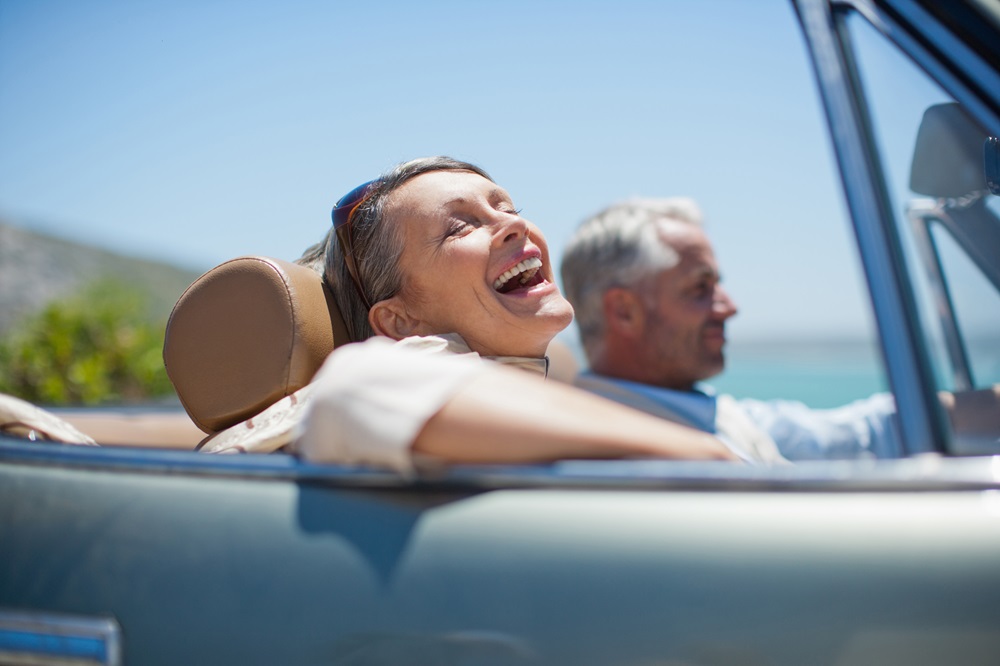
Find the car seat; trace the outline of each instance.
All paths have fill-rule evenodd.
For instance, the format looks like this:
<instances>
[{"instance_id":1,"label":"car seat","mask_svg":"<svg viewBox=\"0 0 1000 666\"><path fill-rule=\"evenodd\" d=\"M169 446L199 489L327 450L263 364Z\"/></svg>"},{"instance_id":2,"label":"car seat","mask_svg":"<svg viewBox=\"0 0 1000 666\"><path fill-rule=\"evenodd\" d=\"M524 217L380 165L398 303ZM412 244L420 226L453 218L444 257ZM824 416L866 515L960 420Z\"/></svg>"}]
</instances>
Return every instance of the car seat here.
<instances>
[{"instance_id":1,"label":"car seat","mask_svg":"<svg viewBox=\"0 0 1000 666\"><path fill-rule=\"evenodd\" d=\"M171 312L166 329L163 356L167 373L188 415L201 430L211 435L254 416L309 383L329 353L350 339L334 297L317 272L305 266L262 256L247 256L229 260L203 274L182 295Z\"/></svg>"}]
</instances>

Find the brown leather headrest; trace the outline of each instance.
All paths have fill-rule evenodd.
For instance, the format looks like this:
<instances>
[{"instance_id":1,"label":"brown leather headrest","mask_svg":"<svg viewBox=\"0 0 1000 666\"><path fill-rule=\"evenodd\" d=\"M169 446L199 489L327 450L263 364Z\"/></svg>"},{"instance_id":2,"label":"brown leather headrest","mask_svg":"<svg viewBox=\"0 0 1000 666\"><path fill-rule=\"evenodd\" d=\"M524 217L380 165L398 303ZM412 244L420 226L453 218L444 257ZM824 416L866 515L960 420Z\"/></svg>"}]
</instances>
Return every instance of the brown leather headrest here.
<instances>
[{"instance_id":1,"label":"brown leather headrest","mask_svg":"<svg viewBox=\"0 0 1000 666\"><path fill-rule=\"evenodd\" d=\"M188 415L202 431L211 434L252 417L284 397L307 385L333 347L349 340L340 312L328 288L315 271L300 265L265 257L242 257L220 264L197 279L178 300L167 323L164 348L166 370Z\"/></svg>"}]
</instances>

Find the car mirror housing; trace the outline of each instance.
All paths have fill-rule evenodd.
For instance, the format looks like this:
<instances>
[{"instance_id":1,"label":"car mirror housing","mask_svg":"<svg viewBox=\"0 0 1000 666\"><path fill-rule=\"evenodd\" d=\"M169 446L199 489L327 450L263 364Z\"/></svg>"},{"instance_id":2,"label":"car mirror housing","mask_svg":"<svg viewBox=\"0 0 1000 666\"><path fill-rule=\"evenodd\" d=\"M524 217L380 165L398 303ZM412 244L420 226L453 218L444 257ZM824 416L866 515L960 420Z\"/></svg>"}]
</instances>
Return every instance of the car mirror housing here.
<instances>
[{"instance_id":1,"label":"car mirror housing","mask_svg":"<svg viewBox=\"0 0 1000 666\"><path fill-rule=\"evenodd\" d=\"M984 174L982 157L985 144L989 151L989 140L985 133L965 112L956 102L930 106L924 113L918 132L911 164L910 187L916 193L937 198L957 198L987 189L987 179Z\"/></svg>"}]
</instances>

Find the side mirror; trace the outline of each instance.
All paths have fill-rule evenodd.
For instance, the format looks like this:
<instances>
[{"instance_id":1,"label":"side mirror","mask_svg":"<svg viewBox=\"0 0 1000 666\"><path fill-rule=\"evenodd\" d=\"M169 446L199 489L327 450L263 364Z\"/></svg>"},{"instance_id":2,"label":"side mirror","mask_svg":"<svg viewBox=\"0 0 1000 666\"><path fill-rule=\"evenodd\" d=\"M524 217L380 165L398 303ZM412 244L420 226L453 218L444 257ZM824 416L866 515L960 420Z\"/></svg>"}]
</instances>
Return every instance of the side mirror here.
<instances>
[{"instance_id":1,"label":"side mirror","mask_svg":"<svg viewBox=\"0 0 1000 666\"><path fill-rule=\"evenodd\" d=\"M937 198L956 198L987 189L987 179L984 173L983 156L984 144L987 152L986 161L990 161L990 147L987 135L965 112L956 102L930 106L924 113L918 132L911 165L910 189L919 194ZM997 155L995 147L992 154L995 168ZM993 180L1000 185L1000 179Z\"/></svg>"}]
</instances>

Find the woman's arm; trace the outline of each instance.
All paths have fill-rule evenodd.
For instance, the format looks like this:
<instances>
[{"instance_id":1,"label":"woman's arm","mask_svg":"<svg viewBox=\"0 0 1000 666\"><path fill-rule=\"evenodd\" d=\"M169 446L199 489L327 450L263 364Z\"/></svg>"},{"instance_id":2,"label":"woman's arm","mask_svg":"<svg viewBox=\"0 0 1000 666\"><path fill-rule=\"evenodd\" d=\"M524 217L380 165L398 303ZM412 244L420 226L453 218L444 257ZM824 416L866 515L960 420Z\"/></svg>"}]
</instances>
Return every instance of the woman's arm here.
<instances>
[{"instance_id":1,"label":"woman's arm","mask_svg":"<svg viewBox=\"0 0 1000 666\"><path fill-rule=\"evenodd\" d=\"M413 451L460 463L529 463L571 458L604 458L647 457L710 460L740 460L729 449L711 435L637 411L567 385L541 381L536 377L499 367L492 367L467 383L426 423L413 444Z\"/></svg>"},{"instance_id":2,"label":"woman's arm","mask_svg":"<svg viewBox=\"0 0 1000 666\"><path fill-rule=\"evenodd\" d=\"M485 361L475 354L423 353L407 346L376 338L334 351L312 383L311 403L296 439L296 451L311 461L389 467L405 473L412 469L411 452L421 453L456 463L531 463L573 458L661 457L687 459L738 460L725 445L708 434L650 416L566 385L543 381L540 376Z\"/></svg>"}]
</instances>

